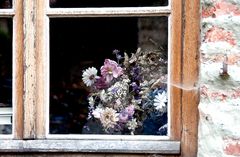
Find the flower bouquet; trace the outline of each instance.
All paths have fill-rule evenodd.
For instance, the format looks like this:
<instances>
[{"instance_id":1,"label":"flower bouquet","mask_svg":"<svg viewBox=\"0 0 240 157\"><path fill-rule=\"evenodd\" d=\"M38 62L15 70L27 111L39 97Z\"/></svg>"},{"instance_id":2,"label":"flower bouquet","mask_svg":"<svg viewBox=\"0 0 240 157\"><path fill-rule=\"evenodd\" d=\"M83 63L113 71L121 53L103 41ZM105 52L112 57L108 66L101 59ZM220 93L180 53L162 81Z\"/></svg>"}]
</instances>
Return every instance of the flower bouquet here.
<instances>
[{"instance_id":1,"label":"flower bouquet","mask_svg":"<svg viewBox=\"0 0 240 157\"><path fill-rule=\"evenodd\" d=\"M100 75L98 75L98 70L94 67L90 67L83 71L82 79L86 86L91 90L88 98L89 106L88 119L92 120L100 126L105 133L112 134L132 135L137 134L166 135L167 133L167 105L168 101L167 92L167 59L162 59L164 58L162 50L152 51L144 51L139 48L136 52L131 55L131 57L126 53L121 54L117 49L112 52L116 55L116 61L109 59L105 59L104 64L100 69Z\"/></svg>"}]
</instances>

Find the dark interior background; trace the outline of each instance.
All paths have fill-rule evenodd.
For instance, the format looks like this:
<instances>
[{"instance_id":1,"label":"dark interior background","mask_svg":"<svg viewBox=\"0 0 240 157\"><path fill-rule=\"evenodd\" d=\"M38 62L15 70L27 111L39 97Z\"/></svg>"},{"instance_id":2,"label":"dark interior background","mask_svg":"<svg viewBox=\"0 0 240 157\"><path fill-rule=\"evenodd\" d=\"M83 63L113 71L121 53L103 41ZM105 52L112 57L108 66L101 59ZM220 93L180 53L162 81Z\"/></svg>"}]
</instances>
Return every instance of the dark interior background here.
<instances>
[{"instance_id":1,"label":"dark interior background","mask_svg":"<svg viewBox=\"0 0 240 157\"><path fill-rule=\"evenodd\" d=\"M88 110L88 103L87 98L89 91L82 82L82 71L89 67L94 66L99 70L106 58L116 60L115 56L112 52L116 49L120 50L123 56L123 52L127 52L128 54L135 53L139 45L139 39L140 29L143 29L147 32L156 32L157 36L161 35L161 31L166 31L162 34L167 34L167 27L162 30L158 30L156 26L151 27L151 23L148 24L146 28L139 28L139 19L144 18L146 19L141 21L151 21L155 20L159 21L163 21L163 25L167 26L167 17L108 17L100 18L54 18L50 19L50 125L50 134L80 134L84 133L84 126L87 122ZM159 124L166 123L167 119L167 115L165 115L165 119L161 122L154 122ZM167 47L167 42L163 44L163 47ZM163 39L167 41L167 36L162 36L166 39ZM158 130L158 126L154 126ZM145 20L147 19L153 19L151 20Z\"/></svg>"},{"instance_id":2,"label":"dark interior background","mask_svg":"<svg viewBox=\"0 0 240 157\"><path fill-rule=\"evenodd\" d=\"M11 107L12 105L12 19L8 18L0 18L0 109L1 111L1 107ZM3 125L5 126L0 125L0 134L11 134L12 128L12 126L10 125Z\"/></svg>"},{"instance_id":3,"label":"dark interior background","mask_svg":"<svg viewBox=\"0 0 240 157\"><path fill-rule=\"evenodd\" d=\"M0 8L11 8L12 6L12 0L0 0Z\"/></svg>"},{"instance_id":4,"label":"dark interior background","mask_svg":"<svg viewBox=\"0 0 240 157\"><path fill-rule=\"evenodd\" d=\"M94 65L98 70L103 63L105 58L115 59L115 55L112 53L115 48L121 51L130 53L137 50L138 39L137 18L123 18L119 17L117 18L91 18L69 19L51 19L50 22L50 91L50 133L81 133L87 117L88 109L88 104L87 99L88 91L82 83L82 70Z\"/></svg>"}]
</instances>

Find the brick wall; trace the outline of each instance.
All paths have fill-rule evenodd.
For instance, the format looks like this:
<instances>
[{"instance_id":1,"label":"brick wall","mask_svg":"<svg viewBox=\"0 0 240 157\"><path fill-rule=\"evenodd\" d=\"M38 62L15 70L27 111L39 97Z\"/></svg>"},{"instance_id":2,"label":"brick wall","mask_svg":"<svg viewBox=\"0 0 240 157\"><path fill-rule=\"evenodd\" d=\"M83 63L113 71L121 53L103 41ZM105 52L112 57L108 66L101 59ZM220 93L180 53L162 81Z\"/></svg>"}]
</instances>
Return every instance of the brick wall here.
<instances>
[{"instance_id":1,"label":"brick wall","mask_svg":"<svg viewBox=\"0 0 240 157\"><path fill-rule=\"evenodd\" d=\"M200 116L199 129L199 140L198 157L229 157L240 156L240 0L201 0L202 6L202 28L201 61L201 77L200 81L201 89L201 101L199 107Z\"/></svg>"}]
</instances>

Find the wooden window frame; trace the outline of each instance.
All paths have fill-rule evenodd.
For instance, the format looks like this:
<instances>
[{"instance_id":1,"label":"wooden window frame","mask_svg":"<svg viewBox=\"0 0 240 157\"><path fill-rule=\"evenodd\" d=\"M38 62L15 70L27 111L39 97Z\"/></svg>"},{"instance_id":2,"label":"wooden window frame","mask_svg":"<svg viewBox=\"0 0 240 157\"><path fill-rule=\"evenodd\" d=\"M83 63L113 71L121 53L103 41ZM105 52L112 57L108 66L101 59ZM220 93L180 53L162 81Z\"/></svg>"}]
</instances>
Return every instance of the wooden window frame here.
<instances>
[{"instance_id":1,"label":"wooden window frame","mask_svg":"<svg viewBox=\"0 0 240 157\"><path fill-rule=\"evenodd\" d=\"M13 124L13 134L10 139L0 139L0 152L76 152L80 153L87 152L130 153L149 153L172 154L180 156L196 156L197 150L198 106L199 100L198 83L199 59L200 17L200 1L184 0L171 0L171 9L167 7L118 8L96 9L80 9L75 8L67 9L49 8L48 3L42 0L15 0L13 9L0 9L0 17L13 17L13 58L13 109L14 113ZM171 98L170 107L171 105L171 127L170 140L143 140L139 141L133 140L108 140L111 149L101 144L102 140L98 141L71 139L46 139L46 128L47 124L46 115L47 111L49 79L48 73L49 65L49 42L45 40L49 33L49 18L54 17L98 17L121 16L159 16L171 14L170 36L171 42L170 50L171 54L170 58L171 66L170 82ZM98 149L94 150L91 146L99 141ZM141 147L131 147L134 143ZM119 149L119 145L126 146Z\"/></svg>"}]
</instances>

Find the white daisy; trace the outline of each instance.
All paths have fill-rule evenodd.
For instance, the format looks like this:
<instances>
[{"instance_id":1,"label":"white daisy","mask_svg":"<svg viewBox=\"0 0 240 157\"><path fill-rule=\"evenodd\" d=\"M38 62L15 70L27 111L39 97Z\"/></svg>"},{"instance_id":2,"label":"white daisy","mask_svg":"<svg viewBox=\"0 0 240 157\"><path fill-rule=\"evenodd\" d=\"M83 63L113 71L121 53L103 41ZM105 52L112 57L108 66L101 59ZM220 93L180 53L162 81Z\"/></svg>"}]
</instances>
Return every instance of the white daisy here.
<instances>
[{"instance_id":1,"label":"white daisy","mask_svg":"<svg viewBox=\"0 0 240 157\"><path fill-rule=\"evenodd\" d=\"M93 67L91 67L89 68L84 71L83 72L82 78L83 82L87 85L85 86L92 86L95 82L97 78L99 78L97 75L97 69Z\"/></svg>"},{"instance_id":2,"label":"white daisy","mask_svg":"<svg viewBox=\"0 0 240 157\"><path fill-rule=\"evenodd\" d=\"M158 93L155 97L153 106L154 105L156 109L157 110L163 111L164 107L165 108L167 100L167 94L164 90L162 93Z\"/></svg>"}]
</instances>

